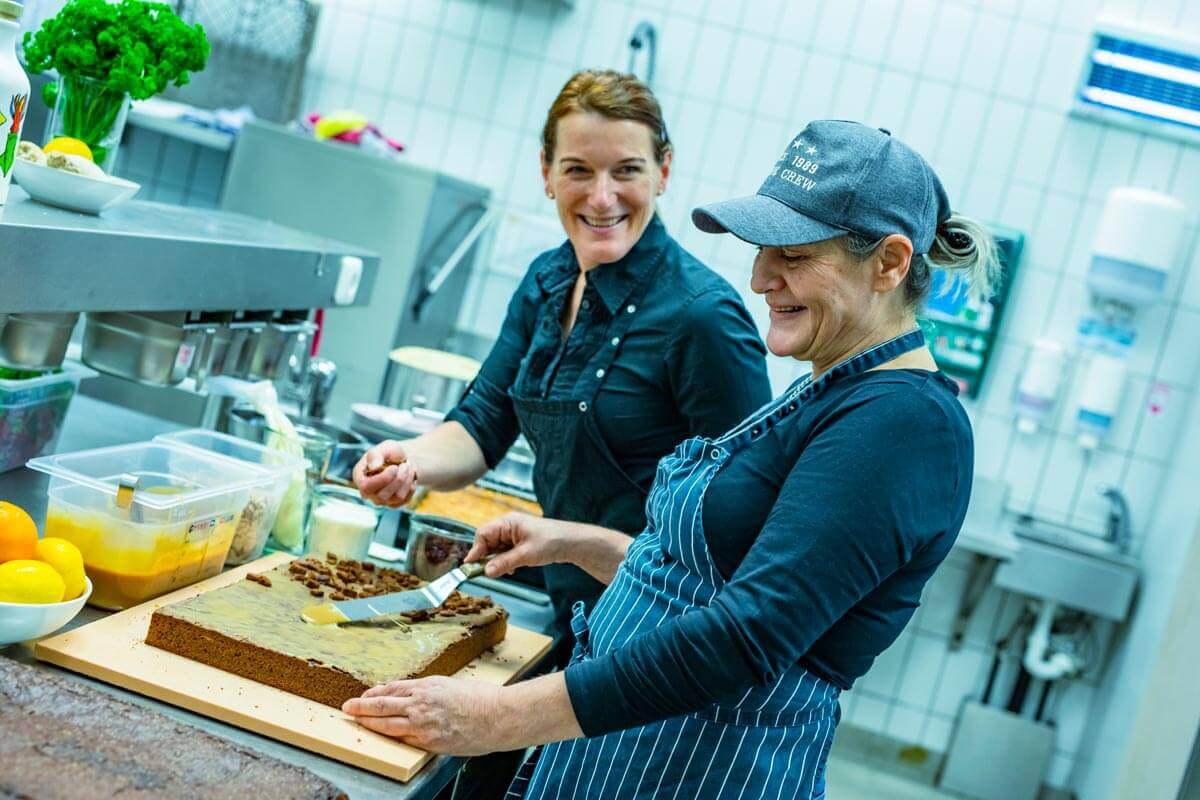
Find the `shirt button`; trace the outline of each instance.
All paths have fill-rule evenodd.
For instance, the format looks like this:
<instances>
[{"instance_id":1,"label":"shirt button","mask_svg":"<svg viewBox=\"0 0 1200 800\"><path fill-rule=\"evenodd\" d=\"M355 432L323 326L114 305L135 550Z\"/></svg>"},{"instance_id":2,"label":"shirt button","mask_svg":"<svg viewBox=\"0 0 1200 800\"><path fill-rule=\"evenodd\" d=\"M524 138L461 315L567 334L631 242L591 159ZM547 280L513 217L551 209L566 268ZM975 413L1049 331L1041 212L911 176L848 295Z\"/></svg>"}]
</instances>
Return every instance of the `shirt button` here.
<instances>
[{"instance_id":1,"label":"shirt button","mask_svg":"<svg viewBox=\"0 0 1200 800\"><path fill-rule=\"evenodd\" d=\"M715 460L720 458L720 451L714 448L710 454L711 458Z\"/></svg>"},{"instance_id":2,"label":"shirt button","mask_svg":"<svg viewBox=\"0 0 1200 800\"><path fill-rule=\"evenodd\" d=\"M581 412L586 412L588 409L588 405L586 401L581 401L578 407Z\"/></svg>"},{"instance_id":3,"label":"shirt button","mask_svg":"<svg viewBox=\"0 0 1200 800\"><path fill-rule=\"evenodd\" d=\"M596 370L595 376L598 378L603 378L605 374L605 370L602 368Z\"/></svg>"},{"instance_id":4,"label":"shirt button","mask_svg":"<svg viewBox=\"0 0 1200 800\"><path fill-rule=\"evenodd\" d=\"M635 313L636 309L636 305L632 304L628 304L626 308L626 312L630 314Z\"/></svg>"},{"instance_id":5,"label":"shirt button","mask_svg":"<svg viewBox=\"0 0 1200 800\"><path fill-rule=\"evenodd\" d=\"M583 309L588 310L586 309L590 309L590 300L586 299L584 299L581 304Z\"/></svg>"},{"instance_id":6,"label":"shirt button","mask_svg":"<svg viewBox=\"0 0 1200 800\"><path fill-rule=\"evenodd\" d=\"M615 347L616 345L617 347L620 341L620 337L613 337L611 341L611 345Z\"/></svg>"}]
</instances>

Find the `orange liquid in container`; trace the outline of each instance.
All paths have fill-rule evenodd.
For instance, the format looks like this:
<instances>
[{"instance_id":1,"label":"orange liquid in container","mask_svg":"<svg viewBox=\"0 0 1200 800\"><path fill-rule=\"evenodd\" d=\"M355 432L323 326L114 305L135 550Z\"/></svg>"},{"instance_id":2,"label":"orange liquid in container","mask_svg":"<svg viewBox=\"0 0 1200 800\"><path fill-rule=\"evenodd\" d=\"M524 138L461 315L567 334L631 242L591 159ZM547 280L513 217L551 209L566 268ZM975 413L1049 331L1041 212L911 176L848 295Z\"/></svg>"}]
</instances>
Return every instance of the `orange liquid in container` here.
<instances>
[{"instance_id":1,"label":"orange liquid in container","mask_svg":"<svg viewBox=\"0 0 1200 800\"><path fill-rule=\"evenodd\" d=\"M124 609L220 572L237 526L239 513L228 513L193 522L147 524L100 513L56 505L52 500L47 515L44 535L64 538L77 546L82 553L86 572L95 587L88 604L111 610Z\"/></svg>"}]
</instances>

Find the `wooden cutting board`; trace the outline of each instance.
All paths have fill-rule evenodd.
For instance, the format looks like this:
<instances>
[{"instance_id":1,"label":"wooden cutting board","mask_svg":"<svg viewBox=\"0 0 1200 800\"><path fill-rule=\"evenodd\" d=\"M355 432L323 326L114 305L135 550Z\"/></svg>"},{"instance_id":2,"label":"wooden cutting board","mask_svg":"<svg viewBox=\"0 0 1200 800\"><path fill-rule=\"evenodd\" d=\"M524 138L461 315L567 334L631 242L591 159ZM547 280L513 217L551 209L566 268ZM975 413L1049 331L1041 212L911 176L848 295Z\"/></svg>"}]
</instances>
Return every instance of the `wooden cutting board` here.
<instances>
[{"instance_id":1,"label":"wooden cutting board","mask_svg":"<svg viewBox=\"0 0 1200 800\"><path fill-rule=\"evenodd\" d=\"M144 644L150 618L155 609L243 579L247 572L262 572L292 560L293 556L277 553L132 608L37 643L34 652L39 659L245 729L401 781L407 781L430 759L430 754L362 728L338 710ZM511 682L530 668L550 648L551 638L510 624L504 641L463 668L458 675L501 685Z\"/></svg>"}]
</instances>

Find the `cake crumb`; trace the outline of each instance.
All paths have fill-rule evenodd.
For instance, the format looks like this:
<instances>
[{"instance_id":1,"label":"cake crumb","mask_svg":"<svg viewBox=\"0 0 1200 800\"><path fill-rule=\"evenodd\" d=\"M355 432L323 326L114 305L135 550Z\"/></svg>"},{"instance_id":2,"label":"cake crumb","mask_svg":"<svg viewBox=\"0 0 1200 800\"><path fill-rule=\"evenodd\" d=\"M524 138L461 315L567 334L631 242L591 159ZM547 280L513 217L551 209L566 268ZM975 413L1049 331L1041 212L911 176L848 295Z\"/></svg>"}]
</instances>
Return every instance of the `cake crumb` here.
<instances>
[{"instance_id":1,"label":"cake crumb","mask_svg":"<svg viewBox=\"0 0 1200 800\"><path fill-rule=\"evenodd\" d=\"M263 574L255 573L246 573L246 580L257 583L265 587L271 587L272 584L270 579Z\"/></svg>"}]
</instances>

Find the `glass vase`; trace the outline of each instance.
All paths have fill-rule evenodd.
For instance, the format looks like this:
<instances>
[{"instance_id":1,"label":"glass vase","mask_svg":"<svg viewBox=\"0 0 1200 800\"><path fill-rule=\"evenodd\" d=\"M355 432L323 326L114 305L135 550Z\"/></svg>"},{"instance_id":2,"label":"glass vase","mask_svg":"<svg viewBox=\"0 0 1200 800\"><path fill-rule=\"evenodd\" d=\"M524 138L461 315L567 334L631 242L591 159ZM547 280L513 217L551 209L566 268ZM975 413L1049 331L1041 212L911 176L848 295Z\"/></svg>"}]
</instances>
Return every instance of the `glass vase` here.
<instances>
[{"instance_id":1,"label":"glass vase","mask_svg":"<svg viewBox=\"0 0 1200 800\"><path fill-rule=\"evenodd\" d=\"M107 173L111 174L125 125L130 104L128 93L112 91L103 81L81 76L63 76L59 79L57 96L50 126L50 138L66 136L81 140L91 149L94 162Z\"/></svg>"}]
</instances>

